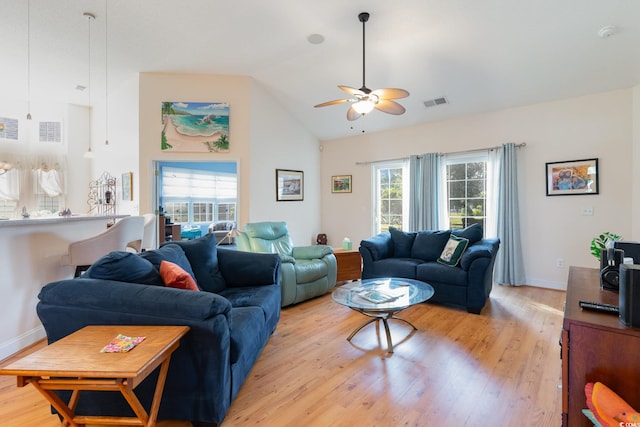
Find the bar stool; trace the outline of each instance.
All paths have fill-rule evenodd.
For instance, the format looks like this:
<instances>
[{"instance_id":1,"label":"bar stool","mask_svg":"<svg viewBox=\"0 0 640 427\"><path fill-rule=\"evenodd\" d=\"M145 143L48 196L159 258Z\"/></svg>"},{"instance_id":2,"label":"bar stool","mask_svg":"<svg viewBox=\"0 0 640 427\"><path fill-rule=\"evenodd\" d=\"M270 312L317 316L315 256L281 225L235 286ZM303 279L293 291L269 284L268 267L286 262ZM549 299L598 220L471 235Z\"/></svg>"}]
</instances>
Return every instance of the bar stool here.
<instances>
[{"instance_id":1,"label":"bar stool","mask_svg":"<svg viewBox=\"0 0 640 427\"><path fill-rule=\"evenodd\" d=\"M130 247L138 251L140 250L144 233L144 218L141 216L129 216L121 219L101 233L97 235L78 241L70 243L68 254L63 256L61 260L61 264L75 266L75 272L74 277L78 277L85 271L98 259L112 251L123 251Z\"/></svg>"}]
</instances>

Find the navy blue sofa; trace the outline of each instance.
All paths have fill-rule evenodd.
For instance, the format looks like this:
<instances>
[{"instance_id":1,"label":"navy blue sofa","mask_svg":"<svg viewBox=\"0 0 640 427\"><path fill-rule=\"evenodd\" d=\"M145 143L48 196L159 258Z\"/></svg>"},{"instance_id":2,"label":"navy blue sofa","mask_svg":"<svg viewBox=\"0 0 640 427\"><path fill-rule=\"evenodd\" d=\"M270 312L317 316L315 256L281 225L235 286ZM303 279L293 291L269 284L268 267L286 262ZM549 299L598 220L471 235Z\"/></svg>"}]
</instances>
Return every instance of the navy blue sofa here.
<instances>
[{"instance_id":1,"label":"navy blue sofa","mask_svg":"<svg viewBox=\"0 0 640 427\"><path fill-rule=\"evenodd\" d=\"M479 314L489 297L493 282L493 268L500 243L499 238L484 238L481 224L474 224L464 229L410 232L404 232L391 227L389 232L385 232L361 241L359 251L363 260L362 279L389 277L400 277L420 280L433 286L435 293L429 301L465 307L469 313ZM468 243L457 264L453 266L437 262L451 235L467 239Z\"/></svg>"},{"instance_id":2,"label":"navy blue sofa","mask_svg":"<svg viewBox=\"0 0 640 427\"><path fill-rule=\"evenodd\" d=\"M113 252L96 262L81 278L58 281L45 285L39 295L37 311L46 331L48 342L52 343L87 325L186 325L191 328L172 357L159 411L159 419L190 421L197 426L215 426L221 422L280 318L280 258L274 254L261 254L216 248L216 238L209 234L200 239L172 242L158 249L137 254L126 252ZM134 414L119 393L83 392L77 410L79 414L130 416ZM172 261L193 276L201 292L164 287L158 269L161 260ZM135 391L143 405L149 410L157 377L157 369ZM67 400L70 393L58 392Z\"/></svg>"}]
</instances>

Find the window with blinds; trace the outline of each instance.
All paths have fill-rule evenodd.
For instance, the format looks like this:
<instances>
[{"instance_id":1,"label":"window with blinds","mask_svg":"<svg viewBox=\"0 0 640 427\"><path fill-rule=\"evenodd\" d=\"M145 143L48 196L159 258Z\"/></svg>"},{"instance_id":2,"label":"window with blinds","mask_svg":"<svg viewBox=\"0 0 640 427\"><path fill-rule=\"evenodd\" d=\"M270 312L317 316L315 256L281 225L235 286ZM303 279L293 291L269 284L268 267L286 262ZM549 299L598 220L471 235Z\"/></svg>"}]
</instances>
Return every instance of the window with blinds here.
<instances>
[{"instance_id":1,"label":"window with blinds","mask_svg":"<svg viewBox=\"0 0 640 427\"><path fill-rule=\"evenodd\" d=\"M210 223L221 219L235 221L236 217L237 189L237 177L235 173L164 166L161 169L161 204L166 212L172 219L174 223Z\"/></svg>"}]
</instances>

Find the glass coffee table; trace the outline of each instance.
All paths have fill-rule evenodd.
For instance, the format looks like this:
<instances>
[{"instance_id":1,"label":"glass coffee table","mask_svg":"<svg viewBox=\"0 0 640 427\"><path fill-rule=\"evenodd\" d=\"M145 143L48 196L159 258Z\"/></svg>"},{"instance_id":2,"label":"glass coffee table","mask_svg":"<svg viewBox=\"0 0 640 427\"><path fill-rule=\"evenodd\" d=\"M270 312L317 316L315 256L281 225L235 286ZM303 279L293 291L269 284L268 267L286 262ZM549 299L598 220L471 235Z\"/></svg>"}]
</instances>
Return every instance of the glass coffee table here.
<instances>
[{"instance_id":1,"label":"glass coffee table","mask_svg":"<svg viewBox=\"0 0 640 427\"><path fill-rule=\"evenodd\" d=\"M389 318L405 322L415 330L415 326L406 320L396 316L397 313L411 306L425 301L433 296L434 291L431 285L417 280L389 277L391 278L382 278L359 280L341 286L335 289L332 294L332 299L338 303L361 313L371 318L352 332L347 339L349 341L362 329L370 323L382 321L385 329L389 354L394 352L388 322Z\"/></svg>"}]
</instances>

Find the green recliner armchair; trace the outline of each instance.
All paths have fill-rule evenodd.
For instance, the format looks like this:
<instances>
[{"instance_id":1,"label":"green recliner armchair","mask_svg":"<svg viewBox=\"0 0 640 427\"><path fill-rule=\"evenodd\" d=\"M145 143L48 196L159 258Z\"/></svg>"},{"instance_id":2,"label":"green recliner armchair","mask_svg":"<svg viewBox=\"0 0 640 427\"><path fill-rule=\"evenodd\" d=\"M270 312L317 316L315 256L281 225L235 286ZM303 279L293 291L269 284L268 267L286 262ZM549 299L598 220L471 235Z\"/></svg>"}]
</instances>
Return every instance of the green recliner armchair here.
<instances>
[{"instance_id":1,"label":"green recliner armchair","mask_svg":"<svg viewBox=\"0 0 640 427\"><path fill-rule=\"evenodd\" d=\"M261 222L246 224L244 229L235 239L238 250L251 252L276 253L280 255L282 267L281 284L281 307L297 303L325 294L335 286L337 275L337 264L332 247L323 245L294 247L285 222Z\"/></svg>"}]
</instances>

